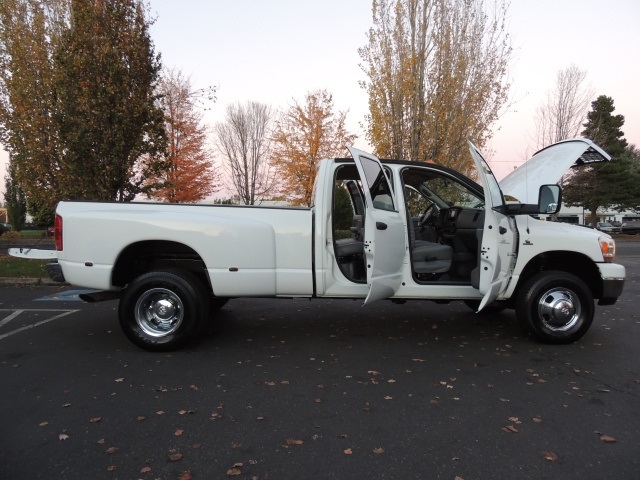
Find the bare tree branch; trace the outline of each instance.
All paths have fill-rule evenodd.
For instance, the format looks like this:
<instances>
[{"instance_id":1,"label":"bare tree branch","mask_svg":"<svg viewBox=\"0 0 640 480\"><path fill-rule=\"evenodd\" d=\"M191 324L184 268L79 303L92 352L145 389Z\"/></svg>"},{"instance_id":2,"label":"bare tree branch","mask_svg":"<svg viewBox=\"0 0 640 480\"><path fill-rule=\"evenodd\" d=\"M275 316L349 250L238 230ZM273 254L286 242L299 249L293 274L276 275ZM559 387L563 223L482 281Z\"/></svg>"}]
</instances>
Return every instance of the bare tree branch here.
<instances>
[{"instance_id":1,"label":"bare tree branch","mask_svg":"<svg viewBox=\"0 0 640 480\"><path fill-rule=\"evenodd\" d=\"M249 102L244 105L237 103L227 107L225 120L215 126L216 145L219 151L225 158L225 169L230 183L229 188L235 191L245 205L253 205L262 201L274 190L275 184L274 172L268 160L268 154L270 147L270 128L273 116L271 108L267 105L256 102Z\"/></svg>"}]
</instances>

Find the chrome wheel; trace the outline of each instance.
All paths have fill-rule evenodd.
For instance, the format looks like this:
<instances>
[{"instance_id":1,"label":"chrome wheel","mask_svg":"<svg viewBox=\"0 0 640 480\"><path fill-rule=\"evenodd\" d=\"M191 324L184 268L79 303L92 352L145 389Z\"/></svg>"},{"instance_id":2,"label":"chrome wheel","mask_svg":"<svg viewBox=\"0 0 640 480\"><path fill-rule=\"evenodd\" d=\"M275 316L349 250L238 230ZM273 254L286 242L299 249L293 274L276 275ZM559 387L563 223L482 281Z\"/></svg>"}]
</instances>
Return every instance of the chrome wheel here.
<instances>
[{"instance_id":1,"label":"chrome wheel","mask_svg":"<svg viewBox=\"0 0 640 480\"><path fill-rule=\"evenodd\" d=\"M594 315L594 302L593 295L589 287L577 276L568 272L558 271L543 271L529 278L519 289L515 303L516 316L521 326L539 340L553 344L564 344L573 342L581 338L588 330L592 323Z\"/></svg>"},{"instance_id":2,"label":"chrome wheel","mask_svg":"<svg viewBox=\"0 0 640 480\"><path fill-rule=\"evenodd\" d=\"M163 288L153 288L143 293L136 302L135 309L135 321L143 332L152 337L162 337L174 333L180 326L184 319L184 308L183 303L177 294L170 290Z\"/></svg>"},{"instance_id":3,"label":"chrome wheel","mask_svg":"<svg viewBox=\"0 0 640 480\"><path fill-rule=\"evenodd\" d=\"M574 292L565 288L555 288L546 292L541 295L538 303L538 313L545 327L554 332L564 332L569 330L575 326L580 320L582 313L581 304L579 299Z\"/></svg>"}]
</instances>

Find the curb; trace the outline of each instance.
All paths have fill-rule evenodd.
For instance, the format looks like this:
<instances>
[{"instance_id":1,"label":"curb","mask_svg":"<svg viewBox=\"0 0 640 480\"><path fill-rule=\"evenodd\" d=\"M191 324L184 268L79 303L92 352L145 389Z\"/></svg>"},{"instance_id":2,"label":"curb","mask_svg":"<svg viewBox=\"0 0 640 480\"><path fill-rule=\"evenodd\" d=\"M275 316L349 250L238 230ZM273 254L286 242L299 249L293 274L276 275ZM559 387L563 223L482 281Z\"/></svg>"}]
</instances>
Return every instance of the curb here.
<instances>
[{"instance_id":1,"label":"curb","mask_svg":"<svg viewBox=\"0 0 640 480\"><path fill-rule=\"evenodd\" d=\"M48 278L11 277L0 277L0 285L25 285L48 286L64 286L70 284L66 283L56 282Z\"/></svg>"}]
</instances>

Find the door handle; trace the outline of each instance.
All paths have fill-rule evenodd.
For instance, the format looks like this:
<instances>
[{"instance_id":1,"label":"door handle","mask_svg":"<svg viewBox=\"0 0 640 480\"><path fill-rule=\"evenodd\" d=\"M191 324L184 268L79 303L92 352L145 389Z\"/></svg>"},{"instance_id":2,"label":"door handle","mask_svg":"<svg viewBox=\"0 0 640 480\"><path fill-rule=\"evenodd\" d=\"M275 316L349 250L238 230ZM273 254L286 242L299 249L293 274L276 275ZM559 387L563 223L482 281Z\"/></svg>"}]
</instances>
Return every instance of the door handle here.
<instances>
[{"instance_id":1,"label":"door handle","mask_svg":"<svg viewBox=\"0 0 640 480\"><path fill-rule=\"evenodd\" d=\"M376 222L376 228L379 230L386 230L387 228L387 224L383 222Z\"/></svg>"}]
</instances>

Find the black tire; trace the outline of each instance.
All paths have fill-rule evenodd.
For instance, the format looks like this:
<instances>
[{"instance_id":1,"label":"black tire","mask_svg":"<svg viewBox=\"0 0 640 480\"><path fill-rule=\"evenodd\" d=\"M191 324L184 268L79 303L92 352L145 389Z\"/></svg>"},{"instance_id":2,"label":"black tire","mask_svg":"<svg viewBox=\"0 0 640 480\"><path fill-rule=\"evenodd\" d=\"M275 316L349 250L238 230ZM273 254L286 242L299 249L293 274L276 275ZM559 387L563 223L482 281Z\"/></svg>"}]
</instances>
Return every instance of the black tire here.
<instances>
[{"instance_id":1,"label":"black tire","mask_svg":"<svg viewBox=\"0 0 640 480\"><path fill-rule=\"evenodd\" d=\"M554 344L565 344L574 342L582 337L588 330L592 323L594 315L594 301L591 291L583 281L574 275L559 271L546 271L538 274L528 279L518 292L516 306L516 317L521 326L539 340L545 343Z\"/></svg>"},{"instance_id":2,"label":"black tire","mask_svg":"<svg viewBox=\"0 0 640 480\"><path fill-rule=\"evenodd\" d=\"M487 314L485 315L495 314L499 313L506 309L506 306L497 302L493 303L485 306L482 311L479 312L479 314ZM475 312L477 312L480 304L480 300L464 300L465 305L469 308Z\"/></svg>"},{"instance_id":3,"label":"black tire","mask_svg":"<svg viewBox=\"0 0 640 480\"><path fill-rule=\"evenodd\" d=\"M209 314L209 296L202 284L195 276L186 271L174 270L148 272L133 280L126 289L119 303L119 319L121 327L126 336L136 345L148 351L169 351L178 349L196 341Z\"/></svg>"}]
</instances>

